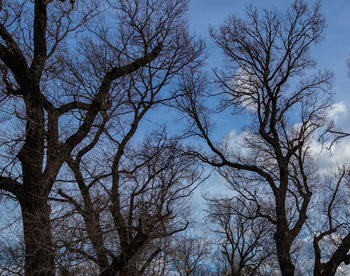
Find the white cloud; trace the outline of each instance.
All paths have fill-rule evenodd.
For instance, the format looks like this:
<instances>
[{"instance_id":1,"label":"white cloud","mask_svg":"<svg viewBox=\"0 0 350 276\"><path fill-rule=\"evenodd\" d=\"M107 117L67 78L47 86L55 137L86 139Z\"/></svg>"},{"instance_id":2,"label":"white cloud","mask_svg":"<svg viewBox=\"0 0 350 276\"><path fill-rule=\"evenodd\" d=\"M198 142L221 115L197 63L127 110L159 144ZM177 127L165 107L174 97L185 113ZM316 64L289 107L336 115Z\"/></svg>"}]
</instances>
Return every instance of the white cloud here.
<instances>
[{"instance_id":1,"label":"white cloud","mask_svg":"<svg viewBox=\"0 0 350 276\"><path fill-rule=\"evenodd\" d=\"M350 139L345 138L332 146L330 151L326 148L330 144L323 145L319 142L314 140L310 147L310 151L314 158L319 169L320 173L326 173L334 169L339 165L345 164L350 165Z\"/></svg>"},{"instance_id":2,"label":"white cloud","mask_svg":"<svg viewBox=\"0 0 350 276\"><path fill-rule=\"evenodd\" d=\"M344 138L339 140L333 144L330 150L326 149L331 146L331 141L323 144L316 140L312 141L310 148L311 155L313 155L321 173L326 173L336 168L336 166L344 164L350 165L350 138ZM332 105L329 110L327 115L329 119L334 121L337 129L339 129L342 131L349 132L350 126L350 115L347 107L344 102L339 102Z\"/></svg>"},{"instance_id":3,"label":"white cloud","mask_svg":"<svg viewBox=\"0 0 350 276\"><path fill-rule=\"evenodd\" d=\"M221 146L228 155L232 155L236 156L245 157L249 154L249 149L247 145L247 141L252 134L250 131L242 131L241 133L237 133L235 130L231 130L222 141Z\"/></svg>"},{"instance_id":4,"label":"white cloud","mask_svg":"<svg viewBox=\"0 0 350 276\"><path fill-rule=\"evenodd\" d=\"M350 113L347 106L344 102L339 102L334 104L330 107L330 108L327 115L328 115L329 119L334 121L336 128L341 130L342 131L346 132L350 132Z\"/></svg>"},{"instance_id":5,"label":"white cloud","mask_svg":"<svg viewBox=\"0 0 350 276\"><path fill-rule=\"evenodd\" d=\"M336 103L331 106L327 115L328 115L329 119L333 120L334 122L338 122L346 116L348 115L348 111L346 106L344 102L340 102Z\"/></svg>"},{"instance_id":6,"label":"white cloud","mask_svg":"<svg viewBox=\"0 0 350 276\"><path fill-rule=\"evenodd\" d=\"M241 105L241 107L248 111L248 112L255 113L257 109L256 99L258 91L258 80L255 74L251 73L247 70L243 68L239 68L236 73L232 80L231 87L229 92L233 97L235 102Z\"/></svg>"}]
</instances>

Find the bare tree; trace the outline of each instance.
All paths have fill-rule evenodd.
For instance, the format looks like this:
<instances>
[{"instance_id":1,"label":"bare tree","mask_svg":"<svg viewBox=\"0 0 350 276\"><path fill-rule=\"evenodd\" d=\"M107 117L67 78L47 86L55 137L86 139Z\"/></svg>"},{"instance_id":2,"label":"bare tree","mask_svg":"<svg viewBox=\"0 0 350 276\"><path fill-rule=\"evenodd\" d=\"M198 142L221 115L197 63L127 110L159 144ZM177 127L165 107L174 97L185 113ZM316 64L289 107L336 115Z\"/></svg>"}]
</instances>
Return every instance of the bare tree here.
<instances>
[{"instance_id":1,"label":"bare tree","mask_svg":"<svg viewBox=\"0 0 350 276\"><path fill-rule=\"evenodd\" d=\"M79 186L82 200L78 201L68 194L59 189L61 201L65 201L72 205L82 218L84 223L80 223L82 232L72 231L76 238L66 239L64 246L69 251L80 255L82 259L91 260L97 264L102 275L141 275L163 249L160 245L164 239L187 228L188 223L187 219L188 213L185 200L200 181L199 167L193 163L192 158L182 154L173 142L167 141L163 135L157 136L151 135L147 140L134 150L129 147L123 155L123 160L119 161L118 171L111 165L111 169L116 173L117 181L113 177L113 172L106 173L104 179L95 176L92 180L83 179L81 169L71 159L69 163ZM117 195L112 193L114 189L118 191ZM61 226L63 222L58 222ZM158 242L159 246L155 246Z\"/></svg>"},{"instance_id":2,"label":"bare tree","mask_svg":"<svg viewBox=\"0 0 350 276\"><path fill-rule=\"evenodd\" d=\"M211 137L209 118L202 97L205 86L205 80L196 74L184 76L183 89L188 95L178 102L180 109L187 113L190 124L188 133L203 138L211 153L196 150L191 153L206 163L218 168L230 183L254 208L253 216L267 219L275 228L274 237L279 266L283 276L295 275L295 266L298 260L292 256L296 246L296 241L307 221L312 196L318 181L310 150L310 144L315 136L326 124L326 115L331 102L329 89L332 76L327 72L311 73L316 63L309 57L310 47L323 38L325 22L317 4L310 8L303 1L295 1L287 13L283 15L275 11L264 10L260 15L254 7L248 8L246 20L230 16L220 28L209 31L217 46L222 49L230 64L225 72L216 72L217 82L222 88L224 97L220 106L222 110L233 106L235 113L239 110L251 116L252 120L251 126L241 136L243 143L233 148L235 141L226 141L216 144Z\"/></svg>"},{"instance_id":3,"label":"bare tree","mask_svg":"<svg viewBox=\"0 0 350 276\"><path fill-rule=\"evenodd\" d=\"M200 275L200 271L206 271L206 263L208 262L209 250L209 244L207 240L203 238L192 236L193 237L183 235L174 239L174 243L170 254L171 262L175 268L177 272L184 276L196 275Z\"/></svg>"},{"instance_id":4,"label":"bare tree","mask_svg":"<svg viewBox=\"0 0 350 276\"><path fill-rule=\"evenodd\" d=\"M242 204L243 200L238 200L226 198L206 198L208 206L207 215L213 225L211 228L219 245L219 250L223 256L229 270L225 275L239 276L240 275L262 275L263 267L268 263L268 259L272 257L273 251L270 245L272 240L271 237L272 230L271 226L267 220L262 218L251 219L251 215L246 210L247 204Z\"/></svg>"},{"instance_id":5,"label":"bare tree","mask_svg":"<svg viewBox=\"0 0 350 276\"><path fill-rule=\"evenodd\" d=\"M177 139L168 139L164 133L154 134L147 130L148 137L140 146L135 146L135 140L140 138L139 128L148 112L160 104L167 103L178 97L174 84L177 76L189 66L194 67L198 66L203 48L200 42L196 42L187 32L184 14L188 2L183 0L169 1L134 1L120 2L116 8L121 11L122 19L119 33L123 35L122 41L135 37L126 45L122 45L127 53L129 48L144 49L157 37L161 37L164 45L157 58L134 73L120 79L112 93L109 94L110 108L101 112L101 116L95 125L95 130L88 140L73 152L67 162L79 190L78 200L72 194L72 185L57 187L59 197L54 201L67 202L83 220L78 233L73 231L64 246L70 253L74 252L84 259L91 260L97 264L102 275L113 275L117 273L131 275L142 274L161 251L162 247L153 247L153 243L185 229L188 223L183 210L186 205L181 203L184 197L188 196L200 180L200 167L195 165L189 156L183 153ZM93 28L105 45L99 45L99 49L109 51L114 37L105 29ZM91 46L91 42L86 41L83 48L96 63L102 65L109 61L102 56ZM83 79L76 79L75 82L82 84Z\"/></svg>"},{"instance_id":6,"label":"bare tree","mask_svg":"<svg viewBox=\"0 0 350 276\"><path fill-rule=\"evenodd\" d=\"M55 275L55 255L51 227L49 195L63 165L72 158L72 154L86 145L94 146L94 139L98 136L102 125L106 123L104 115L110 109L116 109L132 95L121 91L123 85L131 85L136 76L142 77L146 71L153 76L152 84L149 88L151 94L170 79L162 77L157 79L156 74L165 71L164 67L173 65L172 69L164 74L174 75L184 65L193 61L198 55L194 44L181 44L189 42L184 38L188 36L182 16L187 1L166 1L167 5L163 5L156 1L118 1L114 2L81 0L77 1L38 0L34 1L20 0L16 1L2 1L0 11L0 53L2 119L9 122L1 127L7 129L9 134L3 137L1 143L2 151L0 189L17 199L21 207L25 248L25 275ZM149 98L134 90L139 104L142 108L148 105ZM148 18L134 17L131 11L148 11ZM154 62L145 72L139 69ZM113 28L108 20L114 17L115 21ZM133 73L135 77L128 79L123 77ZM175 31L181 26L183 32ZM131 112L121 109L117 112Z\"/></svg>"}]
</instances>

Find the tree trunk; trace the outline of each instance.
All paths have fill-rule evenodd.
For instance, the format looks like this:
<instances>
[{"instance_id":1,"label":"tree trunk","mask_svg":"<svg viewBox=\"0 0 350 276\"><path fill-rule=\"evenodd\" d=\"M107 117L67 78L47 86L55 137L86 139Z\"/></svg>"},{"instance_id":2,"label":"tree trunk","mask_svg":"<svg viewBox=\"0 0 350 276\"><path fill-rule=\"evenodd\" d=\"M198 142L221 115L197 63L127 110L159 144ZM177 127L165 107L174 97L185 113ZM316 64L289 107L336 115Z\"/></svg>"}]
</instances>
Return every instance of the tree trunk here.
<instances>
[{"instance_id":1,"label":"tree trunk","mask_svg":"<svg viewBox=\"0 0 350 276\"><path fill-rule=\"evenodd\" d=\"M48 204L48 197L50 190L50 183L53 179L43 179L44 145L45 130L43 104L40 99L40 89L38 85L33 84L25 95L24 99L26 107L26 114L27 118L26 127L26 137L25 142L18 155L18 157L22 165L24 194L20 201L22 212L23 228L25 248L25 276L55 276L54 253L50 217L51 210Z\"/></svg>"},{"instance_id":2,"label":"tree trunk","mask_svg":"<svg viewBox=\"0 0 350 276\"><path fill-rule=\"evenodd\" d=\"M278 228L274 236L276 242L276 246L279 264L281 270L282 276L294 276L295 267L294 266L291 260L290 255L290 251L291 243L288 238L286 232Z\"/></svg>"},{"instance_id":3,"label":"tree trunk","mask_svg":"<svg viewBox=\"0 0 350 276\"><path fill-rule=\"evenodd\" d=\"M21 205L22 207L22 213L24 237L25 249L25 276L55 276L54 254L50 221L50 207L47 203L45 198L36 196L34 196L35 190L31 195L28 196Z\"/></svg>"},{"instance_id":4,"label":"tree trunk","mask_svg":"<svg viewBox=\"0 0 350 276\"><path fill-rule=\"evenodd\" d=\"M122 267L118 268L114 267L111 267L103 271L100 275L101 276L139 276L139 274L135 271L132 270L127 267Z\"/></svg>"},{"instance_id":5,"label":"tree trunk","mask_svg":"<svg viewBox=\"0 0 350 276\"><path fill-rule=\"evenodd\" d=\"M122 253L121 255L114 259L111 265L103 271L101 272L100 276L127 276L138 276L138 274L131 263L130 264L130 259L126 259L124 255Z\"/></svg>"}]
</instances>

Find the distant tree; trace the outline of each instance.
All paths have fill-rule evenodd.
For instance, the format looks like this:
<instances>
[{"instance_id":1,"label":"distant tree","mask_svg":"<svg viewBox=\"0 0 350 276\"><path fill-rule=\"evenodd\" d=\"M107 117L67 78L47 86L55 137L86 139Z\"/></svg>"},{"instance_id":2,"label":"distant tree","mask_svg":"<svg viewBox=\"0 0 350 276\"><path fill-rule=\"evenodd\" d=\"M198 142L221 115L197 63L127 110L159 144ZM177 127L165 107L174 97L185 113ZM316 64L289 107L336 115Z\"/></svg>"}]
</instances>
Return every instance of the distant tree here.
<instances>
[{"instance_id":1,"label":"distant tree","mask_svg":"<svg viewBox=\"0 0 350 276\"><path fill-rule=\"evenodd\" d=\"M153 103L158 101L156 95L161 87L168 83L184 66L195 61L201 51L201 46L191 42L183 16L187 2L183 0L155 1L97 1L83 0L75 1L41 0L29 1L25 0L11 1L1 1L0 12L0 29L1 119L5 122L1 127L4 134L1 139L1 166L0 189L18 201L22 212L23 233L25 248L25 275L55 275L55 250L51 229L51 211L49 197L58 176L69 161L73 167L80 163L79 156L95 145L108 120L125 113L136 116L127 136L132 136L140 119ZM128 137L123 140L115 159L122 156ZM145 91L139 91L135 81L148 87ZM111 211L116 215L118 207L114 204ZM114 181L117 181L116 170L112 170ZM117 196L115 184L111 196ZM132 91L124 88L129 86L134 87Z\"/></svg>"},{"instance_id":2,"label":"distant tree","mask_svg":"<svg viewBox=\"0 0 350 276\"><path fill-rule=\"evenodd\" d=\"M206 198L208 206L207 215L212 225L210 228L214 234L214 238L219 246L218 250L223 256L223 261L226 265L227 269L226 275L238 276L241 275L261 275L264 267L273 256L273 251L271 245L271 238L272 228L268 221L263 218L252 219L248 209L245 201L241 200L225 198Z\"/></svg>"},{"instance_id":3,"label":"distant tree","mask_svg":"<svg viewBox=\"0 0 350 276\"><path fill-rule=\"evenodd\" d=\"M229 275L230 271L229 265L227 261L225 256L221 253L221 249L219 245L217 249L212 251L212 253L210 257L211 261L211 265L213 269L213 275L217 276L224 275L222 276Z\"/></svg>"},{"instance_id":4,"label":"distant tree","mask_svg":"<svg viewBox=\"0 0 350 276\"><path fill-rule=\"evenodd\" d=\"M228 67L222 72L216 71L216 80L222 90L223 99L220 106L220 111L231 107L235 113L240 111L251 118L251 125L241 136L241 142L229 140L216 144L212 137L208 111L203 103L207 80L195 71L183 76L183 89L187 96L179 100L179 108L186 113L189 121L188 135L197 135L206 142L210 152L197 150L192 152L193 156L214 167L220 172L240 196L253 207L252 219L259 217L268 220L274 227L274 238L277 257L282 275L289 276L295 275L298 259L293 253L296 249L299 236L306 227L306 223L312 213L310 209L313 192L317 191L320 183L310 150L310 145L315 137L327 124L327 113L332 102L330 91L332 75L328 72L313 72L316 63L310 57L310 47L323 38L325 23L318 4L310 8L302 1L295 1L284 15L276 11L263 10L261 14L253 7L249 8L245 20L230 15L219 29L211 29L210 34L217 46L222 49L229 62ZM334 275L336 268L342 262L347 263L347 236L341 236L338 249L343 253L337 262L330 262L333 268L321 275Z\"/></svg>"},{"instance_id":5,"label":"distant tree","mask_svg":"<svg viewBox=\"0 0 350 276\"><path fill-rule=\"evenodd\" d=\"M200 275L200 271L206 272L206 265L208 262L209 252L209 244L207 240L203 238L193 236L193 237L183 235L179 235L174 241L171 252L170 251L171 264L175 269L181 276Z\"/></svg>"}]
</instances>

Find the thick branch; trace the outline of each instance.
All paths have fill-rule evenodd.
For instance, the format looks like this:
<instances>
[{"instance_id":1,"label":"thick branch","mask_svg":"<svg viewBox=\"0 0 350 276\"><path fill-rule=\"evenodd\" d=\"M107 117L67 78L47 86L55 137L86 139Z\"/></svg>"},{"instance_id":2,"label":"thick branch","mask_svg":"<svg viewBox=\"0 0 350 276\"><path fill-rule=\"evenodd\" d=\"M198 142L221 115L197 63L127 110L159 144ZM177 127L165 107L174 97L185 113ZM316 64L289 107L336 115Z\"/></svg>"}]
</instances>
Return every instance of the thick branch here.
<instances>
[{"instance_id":1,"label":"thick branch","mask_svg":"<svg viewBox=\"0 0 350 276\"><path fill-rule=\"evenodd\" d=\"M327 276L334 275L337 269L342 262L348 262L349 260L348 252L350 248L350 232L348 235L343 238L341 244L333 254L330 260L322 265L322 272L321 276Z\"/></svg>"},{"instance_id":2,"label":"thick branch","mask_svg":"<svg viewBox=\"0 0 350 276\"><path fill-rule=\"evenodd\" d=\"M26 60L21 51L19 47L10 34L0 22L0 37L6 42L6 46L0 43L0 58L4 63L12 72L18 84L23 87L28 79L29 74L29 69Z\"/></svg>"},{"instance_id":3,"label":"thick branch","mask_svg":"<svg viewBox=\"0 0 350 276\"><path fill-rule=\"evenodd\" d=\"M12 194L18 199L21 200L23 196L23 188L21 184L15 180L11 179L12 178L0 176L0 190L3 190Z\"/></svg>"},{"instance_id":4,"label":"thick branch","mask_svg":"<svg viewBox=\"0 0 350 276\"><path fill-rule=\"evenodd\" d=\"M47 58L46 32L47 24L47 11L46 9L47 1L43 0L35 0L34 19L34 57L30 68L33 75L33 79L37 84L39 81L43 71L45 62Z\"/></svg>"}]
</instances>

